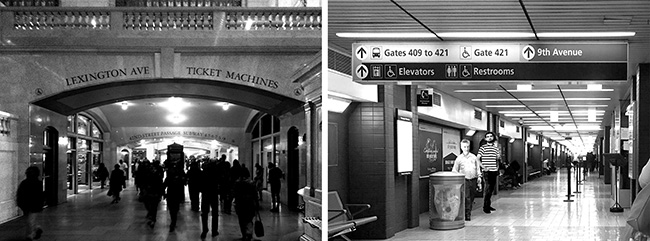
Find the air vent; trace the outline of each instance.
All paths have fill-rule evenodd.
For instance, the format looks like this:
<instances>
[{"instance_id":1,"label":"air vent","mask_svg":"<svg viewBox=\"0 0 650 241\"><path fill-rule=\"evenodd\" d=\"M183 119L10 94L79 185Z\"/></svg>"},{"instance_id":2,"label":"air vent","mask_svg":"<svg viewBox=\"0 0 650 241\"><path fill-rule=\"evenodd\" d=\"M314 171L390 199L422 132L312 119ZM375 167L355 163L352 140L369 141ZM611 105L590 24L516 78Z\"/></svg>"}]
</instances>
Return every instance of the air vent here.
<instances>
[{"instance_id":1,"label":"air vent","mask_svg":"<svg viewBox=\"0 0 650 241\"><path fill-rule=\"evenodd\" d=\"M441 95L434 92L432 94L432 99L433 105L437 106L441 106Z\"/></svg>"},{"instance_id":2,"label":"air vent","mask_svg":"<svg viewBox=\"0 0 650 241\"><path fill-rule=\"evenodd\" d=\"M351 66L351 58L338 52L329 49L328 54L328 68L348 75L352 75Z\"/></svg>"},{"instance_id":3,"label":"air vent","mask_svg":"<svg viewBox=\"0 0 650 241\"><path fill-rule=\"evenodd\" d=\"M482 112L480 110L476 110L475 108L474 114L474 118L478 120L482 120Z\"/></svg>"},{"instance_id":4,"label":"air vent","mask_svg":"<svg viewBox=\"0 0 650 241\"><path fill-rule=\"evenodd\" d=\"M499 126L503 128L505 128L505 122L504 121L500 121Z\"/></svg>"}]
</instances>

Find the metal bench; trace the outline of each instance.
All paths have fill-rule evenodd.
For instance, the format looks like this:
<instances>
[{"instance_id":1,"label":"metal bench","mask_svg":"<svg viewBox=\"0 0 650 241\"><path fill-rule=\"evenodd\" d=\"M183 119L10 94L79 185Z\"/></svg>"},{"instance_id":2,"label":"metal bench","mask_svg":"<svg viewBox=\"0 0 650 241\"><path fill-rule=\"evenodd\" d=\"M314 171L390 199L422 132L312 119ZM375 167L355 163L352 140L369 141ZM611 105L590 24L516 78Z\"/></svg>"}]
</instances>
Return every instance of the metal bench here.
<instances>
[{"instance_id":1,"label":"metal bench","mask_svg":"<svg viewBox=\"0 0 650 241\"><path fill-rule=\"evenodd\" d=\"M350 240L345 234L355 231L357 227L377 220L377 216L366 217L362 218L355 218L356 215L370 208L370 204L343 204L337 191L330 191L328 194L328 239L337 238L341 238L345 240ZM350 211L350 207L359 208L359 210L355 212Z\"/></svg>"}]
</instances>

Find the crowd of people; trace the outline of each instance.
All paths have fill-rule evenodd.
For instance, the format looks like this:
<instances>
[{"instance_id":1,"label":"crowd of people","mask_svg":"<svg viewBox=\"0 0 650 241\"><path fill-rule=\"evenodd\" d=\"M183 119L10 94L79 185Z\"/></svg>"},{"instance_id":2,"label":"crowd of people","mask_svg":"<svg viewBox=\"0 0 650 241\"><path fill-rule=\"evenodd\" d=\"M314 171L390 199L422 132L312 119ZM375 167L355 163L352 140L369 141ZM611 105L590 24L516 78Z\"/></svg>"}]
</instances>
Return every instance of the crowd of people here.
<instances>
[{"instance_id":1,"label":"crowd of people","mask_svg":"<svg viewBox=\"0 0 650 241\"><path fill-rule=\"evenodd\" d=\"M243 240L253 240L253 221L259 209L259 203L262 199L263 181L263 166L256 162L253 178L247 166L236 159L229 163L225 154L218 158L196 158L192 156L184 160L166 160L163 164L158 160L150 161L146 159L134 161L131 166L131 175L134 179L135 188L138 193L138 200L143 203L147 211L146 218L148 226L153 229L156 225L158 205L162 200L166 200L170 219L169 232L175 232L181 204L185 202L185 186L188 187L191 210L195 212L200 212L202 232L200 238L205 239L209 232L213 238L219 234L219 211L225 214L232 214L232 206L234 202L234 210L238 218ZM109 182L109 189L108 194L113 197L112 204L120 202L120 192L126 187L127 171L128 166L121 159L110 174L102 162L97 172L103 189L106 178ZM271 212L279 212L280 200L279 196L281 179L284 179L284 172L273 163L269 163L268 182L271 186L272 206Z\"/></svg>"}]
</instances>

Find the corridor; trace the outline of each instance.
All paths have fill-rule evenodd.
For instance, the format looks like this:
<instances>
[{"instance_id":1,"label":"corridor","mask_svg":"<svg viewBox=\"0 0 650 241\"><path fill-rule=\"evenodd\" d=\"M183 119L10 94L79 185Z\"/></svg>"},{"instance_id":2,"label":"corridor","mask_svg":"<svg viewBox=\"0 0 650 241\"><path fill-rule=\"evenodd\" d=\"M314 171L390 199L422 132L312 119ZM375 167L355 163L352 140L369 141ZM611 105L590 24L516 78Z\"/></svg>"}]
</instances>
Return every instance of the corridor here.
<instances>
[{"instance_id":1,"label":"corridor","mask_svg":"<svg viewBox=\"0 0 650 241\"><path fill-rule=\"evenodd\" d=\"M106 241L117 240L121 241L146 240L166 241L185 240L200 240L201 227L200 218L200 212L191 212L188 196L185 204L181 206L177 228L173 233L169 233L169 216L164 199L159 206L156 227L152 230L146 224L146 211L143 204L137 201L135 188L131 185L121 193L122 200L117 204L110 204L112 198L106 195L107 189L97 189L68 197L67 202L53 207L46 208L41 215L40 223L44 230L41 240L52 241ZM260 238L255 236L255 240L297 240L302 226L298 213L290 211L283 205L279 213L270 213L270 194L265 192L260 212L265 228L265 236ZM210 232L205 240L240 240L241 236L234 208L231 215L220 213L219 224L219 233L218 237L210 238ZM24 233L23 216L0 225L0 241L21 241Z\"/></svg>"},{"instance_id":2,"label":"corridor","mask_svg":"<svg viewBox=\"0 0 650 241\"><path fill-rule=\"evenodd\" d=\"M465 228L455 230L441 231L429 229L428 213L420 214L420 227L404 230L388 240L514 240L520 241L533 240L555 240L559 241L578 240L620 240L629 208L622 213L613 213L608 210L613 204L610 193L610 185L603 183L604 176L599 177L597 172L589 173L586 179L580 187L581 193L572 198L575 202L566 202L567 187L566 168L550 175L535 179L522 185L518 190L503 190L493 197L493 207L498 209L490 214L483 213L481 199L476 199L472 213L472 220L465 223ZM572 175L572 192L575 191L575 179Z\"/></svg>"}]
</instances>

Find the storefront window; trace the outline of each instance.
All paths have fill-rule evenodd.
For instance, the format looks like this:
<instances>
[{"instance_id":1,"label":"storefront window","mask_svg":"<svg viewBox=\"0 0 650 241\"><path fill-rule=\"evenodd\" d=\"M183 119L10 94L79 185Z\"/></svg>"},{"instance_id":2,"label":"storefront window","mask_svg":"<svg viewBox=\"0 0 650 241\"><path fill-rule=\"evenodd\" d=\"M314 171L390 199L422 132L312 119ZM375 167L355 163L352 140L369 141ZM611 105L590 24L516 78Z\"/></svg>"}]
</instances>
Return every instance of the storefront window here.
<instances>
[{"instance_id":1,"label":"storefront window","mask_svg":"<svg viewBox=\"0 0 650 241\"><path fill-rule=\"evenodd\" d=\"M70 132L74 132L74 116L69 116L67 117L68 123L67 130Z\"/></svg>"},{"instance_id":2,"label":"storefront window","mask_svg":"<svg viewBox=\"0 0 650 241\"><path fill-rule=\"evenodd\" d=\"M83 135L88 135L88 130L90 122L89 118L88 118L84 116L78 115L77 122L77 133Z\"/></svg>"},{"instance_id":3,"label":"storefront window","mask_svg":"<svg viewBox=\"0 0 650 241\"><path fill-rule=\"evenodd\" d=\"M92 128L92 137L98 138L102 138L102 134L100 129L99 128L96 124L97 123L93 123Z\"/></svg>"}]
</instances>

